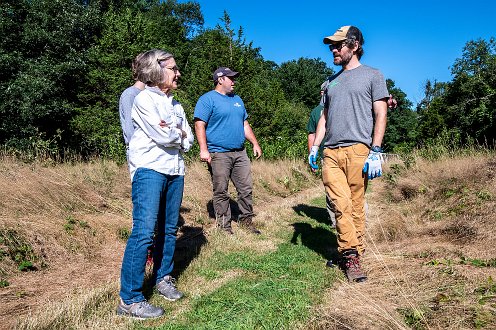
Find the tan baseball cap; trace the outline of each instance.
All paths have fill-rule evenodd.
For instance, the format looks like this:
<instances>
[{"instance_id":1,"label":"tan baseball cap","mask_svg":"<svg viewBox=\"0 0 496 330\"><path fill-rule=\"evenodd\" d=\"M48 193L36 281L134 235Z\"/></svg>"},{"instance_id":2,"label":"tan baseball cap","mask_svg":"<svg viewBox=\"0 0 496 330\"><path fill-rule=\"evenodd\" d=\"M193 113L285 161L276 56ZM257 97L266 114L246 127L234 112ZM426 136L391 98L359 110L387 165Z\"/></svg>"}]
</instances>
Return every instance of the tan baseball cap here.
<instances>
[{"instance_id":1,"label":"tan baseball cap","mask_svg":"<svg viewBox=\"0 0 496 330\"><path fill-rule=\"evenodd\" d=\"M348 39L353 39L359 42L360 45L363 45L364 42L363 37L361 32L357 27L353 26L343 26L336 30L336 31L333 35L326 37L323 40L324 44L329 44L339 42Z\"/></svg>"}]
</instances>

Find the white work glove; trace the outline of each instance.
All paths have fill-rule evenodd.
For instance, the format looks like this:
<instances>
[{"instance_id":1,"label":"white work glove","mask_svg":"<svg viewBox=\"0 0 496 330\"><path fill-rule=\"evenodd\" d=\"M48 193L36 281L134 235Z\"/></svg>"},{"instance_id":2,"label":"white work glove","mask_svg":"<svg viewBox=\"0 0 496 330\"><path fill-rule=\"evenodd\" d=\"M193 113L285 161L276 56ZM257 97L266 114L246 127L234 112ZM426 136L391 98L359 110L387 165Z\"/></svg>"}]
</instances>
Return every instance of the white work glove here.
<instances>
[{"instance_id":1,"label":"white work glove","mask_svg":"<svg viewBox=\"0 0 496 330\"><path fill-rule=\"evenodd\" d=\"M382 154L382 149L377 146L373 146L370 151L363 168L363 172L368 174L368 179L373 180L371 179L382 176L382 163L384 162Z\"/></svg>"},{"instance_id":2,"label":"white work glove","mask_svg":"<svg viewBox=\"0 0 496 330\"><path fill-rule=\"evenodd\" d=\"M319 147L317 146L312 146L310 150L310 155L309 153L308 160L309 164L313 171L314 170L318 170L317 160Z\"/></svg>"}]
</instances>

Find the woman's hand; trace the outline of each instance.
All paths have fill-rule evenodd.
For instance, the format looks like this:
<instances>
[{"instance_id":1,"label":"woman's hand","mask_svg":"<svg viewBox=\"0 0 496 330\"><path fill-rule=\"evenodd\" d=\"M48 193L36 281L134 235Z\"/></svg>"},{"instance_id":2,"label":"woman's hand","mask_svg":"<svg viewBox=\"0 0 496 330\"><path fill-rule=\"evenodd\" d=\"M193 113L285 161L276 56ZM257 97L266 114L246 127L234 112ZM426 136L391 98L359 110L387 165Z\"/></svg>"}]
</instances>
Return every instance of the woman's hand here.
<instances>
[{"instance_id":1,"label":"woman's hand","mask_svg":"<svg viewBox=\"0 0 496 330\"><path fill-rule=\"evenodd\" d=\"M159 124L159 126L163 128L168 127L170 126L163 120L161 120ZM180 129L181 131L181 139L183 139L187 137L187 133L184 130Z\"/></svg>"}]
</instances>

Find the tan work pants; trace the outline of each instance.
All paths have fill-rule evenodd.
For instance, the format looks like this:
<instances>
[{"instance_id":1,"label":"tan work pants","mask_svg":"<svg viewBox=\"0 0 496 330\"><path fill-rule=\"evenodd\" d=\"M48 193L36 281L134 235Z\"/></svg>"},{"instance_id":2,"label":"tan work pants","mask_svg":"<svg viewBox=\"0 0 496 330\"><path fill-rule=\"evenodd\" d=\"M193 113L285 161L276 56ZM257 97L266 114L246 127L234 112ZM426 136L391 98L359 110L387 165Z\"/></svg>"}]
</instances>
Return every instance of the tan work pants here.
<instances>
[{"instance_id":1,"label":"tan work pants","mask_svg":"<svg viewBox=\"0 0 496 330\"><path fill-rule=\"evenodd\" d=\"M351 146L334 148L334 149L324 148L324 161L322 173L326 193L334 203L335 207L336 223L336 227L338 235L338 252L341 253L347 250L356 249L360 255L365 251L364 237L365 233L365 193L367 182L367 178L362 171L365 161L369 153L369 148L363 144L356 144Z\"/></svg>"}]
</instances>

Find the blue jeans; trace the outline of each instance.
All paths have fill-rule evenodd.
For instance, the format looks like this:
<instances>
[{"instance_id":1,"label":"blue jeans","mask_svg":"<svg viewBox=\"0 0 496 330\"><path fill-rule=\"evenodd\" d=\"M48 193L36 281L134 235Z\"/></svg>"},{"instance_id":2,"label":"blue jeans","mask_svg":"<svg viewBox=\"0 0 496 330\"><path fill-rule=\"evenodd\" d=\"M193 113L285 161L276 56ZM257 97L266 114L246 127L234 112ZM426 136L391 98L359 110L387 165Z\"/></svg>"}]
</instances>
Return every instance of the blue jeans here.
<instances>
[{"instance_id":1,"label":"blue jeans","mask_svg":"<svg viewBox=\"0 0 496 330\"><path fill-rule=\"evenodd\" d=\"M184 176L174 175L167 175L145 168L138 168L134 175L132 183L133 225L131 234L127 242L122 263L120 296L125 303L129 304L146 300L142 294L148 248L152 246L154 239L155 228L157 228L154 251L154 278L157 283L172 272L173 266L173 256L175 251L177 228L180 206L182 202L184 183Z\"/></svg>"}]
</instances>

